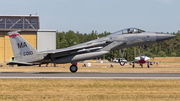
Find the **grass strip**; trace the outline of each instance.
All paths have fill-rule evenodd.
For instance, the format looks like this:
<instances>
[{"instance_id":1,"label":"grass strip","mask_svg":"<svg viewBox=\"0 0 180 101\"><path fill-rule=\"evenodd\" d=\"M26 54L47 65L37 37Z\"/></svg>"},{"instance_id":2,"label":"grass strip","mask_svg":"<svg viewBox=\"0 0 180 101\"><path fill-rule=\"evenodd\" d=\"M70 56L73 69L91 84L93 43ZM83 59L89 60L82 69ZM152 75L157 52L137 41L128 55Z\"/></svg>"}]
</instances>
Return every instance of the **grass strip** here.
<instances>
[{"instance_id":1,"label":"grass strip","mask_svg":"<svg viewBox=\"0 0 180 101\"><path fill-rule=\"evenodd\" d=\"M0 90L1 88L0 96L0 100L12 101L17 100L29 101L30 100L49 100L60 101L58 100L67 101L80 101L78 100L85 101L111 101L109 100L118 101L150 101L154 100L155 101L179 101L180 99L180 80L178 79L0 79Z\"/></svg>"}]
</instances>

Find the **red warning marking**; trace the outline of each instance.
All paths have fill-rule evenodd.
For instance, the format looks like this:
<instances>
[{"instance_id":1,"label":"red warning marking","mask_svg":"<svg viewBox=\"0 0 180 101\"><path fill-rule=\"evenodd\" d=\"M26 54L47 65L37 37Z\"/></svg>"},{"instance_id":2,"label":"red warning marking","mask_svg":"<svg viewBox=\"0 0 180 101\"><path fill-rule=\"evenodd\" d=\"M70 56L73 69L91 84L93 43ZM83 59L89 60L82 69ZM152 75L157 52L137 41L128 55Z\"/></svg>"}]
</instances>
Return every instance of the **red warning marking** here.
<instances>
[{"instance_id":1,"label":"red warning marking","mask_svg":"<svg viewBox=\"0 0 180 101\"><path fill-rule=\"evenodd\" d=\"M15 34L13 35L9 35L9 37L19 36L19 34Z\"/></svg>"},{"instance_id":2,"label":"red warning marking","mask_svg":"<svg viewBox=\"0 0 180 101\"><path fill-rule=\"evenodd\" d=\"M144 60L139 60L139 63L146 63L146 61Z\"/></svg>"},{"instance_id":3,"label":"red warning marking","mask_svg":"<svg viewBox=\"0 0 180 101\"><path fill-rule=\"evenodd\" d=\"M77 66L77 63L73 64Z\"/></svg>"}]
</instances>

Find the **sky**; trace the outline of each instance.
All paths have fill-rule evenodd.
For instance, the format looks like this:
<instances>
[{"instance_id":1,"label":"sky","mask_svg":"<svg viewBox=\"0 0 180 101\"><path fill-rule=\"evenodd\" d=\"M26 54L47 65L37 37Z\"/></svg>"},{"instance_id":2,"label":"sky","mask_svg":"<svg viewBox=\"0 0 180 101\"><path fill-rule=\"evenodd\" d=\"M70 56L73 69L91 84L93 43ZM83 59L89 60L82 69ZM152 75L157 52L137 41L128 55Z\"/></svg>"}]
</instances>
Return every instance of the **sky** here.
<instances>
[{"instance_id":1,"label":"sky","mask_svg":"<svg viewBox=\"0 0 180 101\"><path fill-rule=\"evenodd\" d=\"M0 0L0 15L27 15L31 14L35 16L36 12L40 19L40 29L55 29L59 31L57 32L67 31L71 30L75 32L86 33L91 33L93 29L99 33L105 32L115 32L122 29L133 27L142 29L146 31L159 32L177 32L180 28L180 0Z\"/></svg>"}]
</instances>

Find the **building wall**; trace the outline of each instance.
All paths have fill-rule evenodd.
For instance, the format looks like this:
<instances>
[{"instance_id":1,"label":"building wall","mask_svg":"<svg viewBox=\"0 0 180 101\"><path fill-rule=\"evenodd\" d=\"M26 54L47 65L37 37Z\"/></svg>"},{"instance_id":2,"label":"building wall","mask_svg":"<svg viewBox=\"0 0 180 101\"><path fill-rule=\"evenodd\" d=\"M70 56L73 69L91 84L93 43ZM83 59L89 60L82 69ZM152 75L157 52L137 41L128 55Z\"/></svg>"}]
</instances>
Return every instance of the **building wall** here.
<instances>
[{"instance_id":1,"label":"building wall","mask_svg":"<svg viewBox=\"0 0 180 101\"><path fill-rule=\"evenodd\" d=\"M5 48L4 49L4 61L11 61L11 57L15 56L13 54L13 53L10 40L8 35L5 33L4 38L5 45L4 43L5 47L4 45Z\"/></svg>"},{"instance_id":2,"label":"building wall","mask_svg":"<svg viewBox=\"0 0 180 101\"><path fill-rule=\"evenodd\" d=\"M5 39L4 34L5 36L4 32L0 32L0 63L3 63L4 61L4 45L5 47L4 42L4 37Z\"/></svg>"},{"instance_id":3,"label":"building wall","mask_svg":"<svg viewBox=\"0 0 180 101\"><path fill-rule=\"evenodd\" d=\"M52 50L56 49L56 30L44 30L40 29L39 31L38 29L37 36L37 49L40 53L40 51Z\"/></svg>"},{"instance_id":4,"label":"building wall","mask_svg":"<svg viewBox=\"0 0 180 101\"><path fill-rule=\"evenodd\" d=\"M13 53L10 40L8 34L7 36L7 32L0 32L0 63L4 63L6 61L11 61L11 57L15 56L13 54ZM36 49L37 45L36 47L37 40L36 42L37 38L37 32L21 32L20 34Z\"/></svg>"}]
</instances>

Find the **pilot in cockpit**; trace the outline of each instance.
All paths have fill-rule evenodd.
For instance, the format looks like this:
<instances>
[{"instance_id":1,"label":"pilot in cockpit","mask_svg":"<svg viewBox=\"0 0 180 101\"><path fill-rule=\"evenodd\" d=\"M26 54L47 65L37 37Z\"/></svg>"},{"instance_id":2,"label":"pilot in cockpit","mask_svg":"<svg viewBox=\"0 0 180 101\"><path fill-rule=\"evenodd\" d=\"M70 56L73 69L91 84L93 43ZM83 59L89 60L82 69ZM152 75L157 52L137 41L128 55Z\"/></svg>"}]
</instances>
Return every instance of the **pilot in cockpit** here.
<instances>
[{"instance_id":1,"label":"pilot in cockpit","mask_svg":"<svg viewBox=\"0 0 180 101\"><path fill-rule=\"evenodd\" d=\"M129 33L138 33L138 30L136 29L128 29L130 30Z\"/></svg>"},{"instance_id":2,"label":"pilot in cockpit","mask_svg":"<svg viewBox=\"0 0 180 101\"><path fill-rule=\"evenodd\" d=\"M127 29L127 32L130 33L134 33L135 29Z\"/></svg>"},{"instance_id":3,"label":"pilot in cockpit","mask_svg":"<svg viewBox=\"0 0 180 101\"><path fill-rule=\"evenodd\" d=\"M127 29L127 32L130 33L130 29Z\"/></svg>"},{"instance_id":4,"label":"pilot in cockpit","mask_svg":"<svg viewBox=\"0 0 180 101\"><path fill-rule=\"evenodd\" d=\"M139 31L136 29L134 29L134 33L137 33Z\"/></svg>"}]
</instances>

